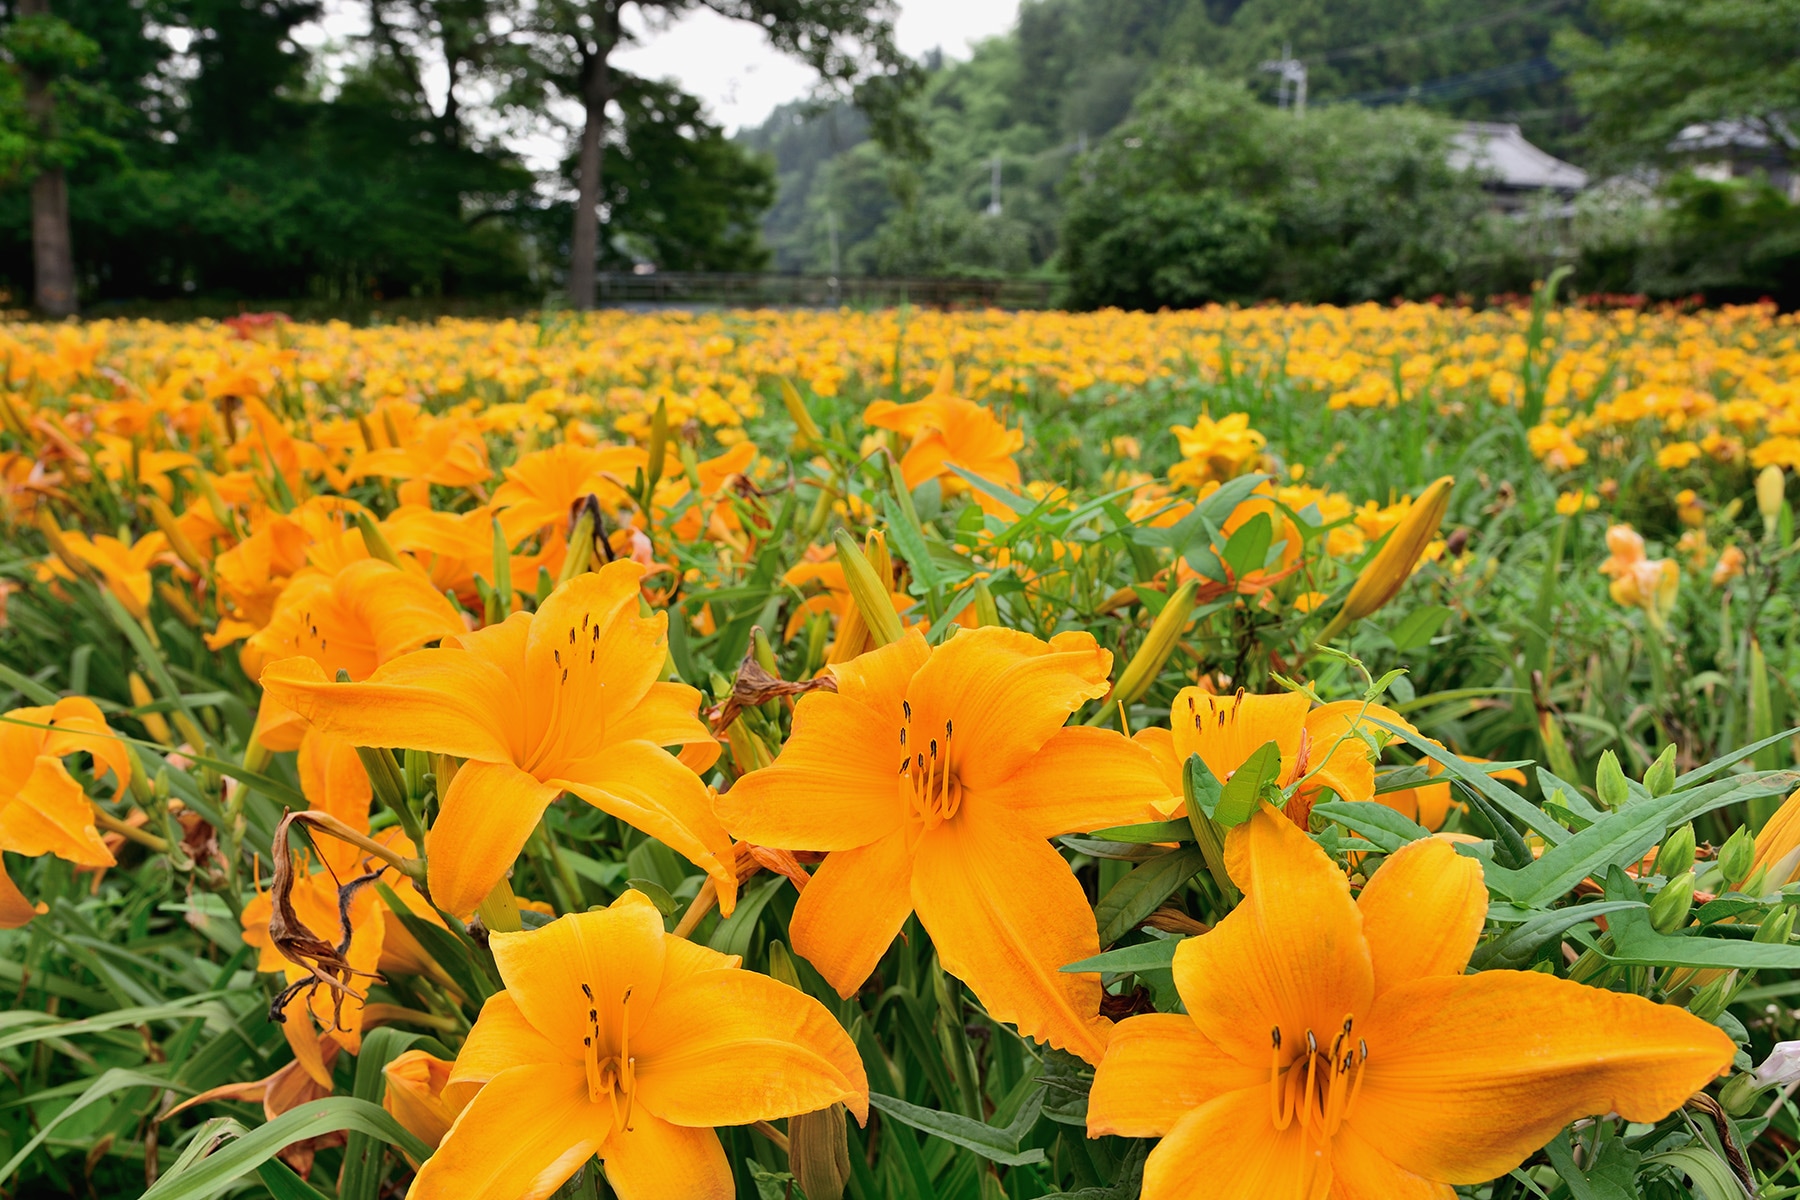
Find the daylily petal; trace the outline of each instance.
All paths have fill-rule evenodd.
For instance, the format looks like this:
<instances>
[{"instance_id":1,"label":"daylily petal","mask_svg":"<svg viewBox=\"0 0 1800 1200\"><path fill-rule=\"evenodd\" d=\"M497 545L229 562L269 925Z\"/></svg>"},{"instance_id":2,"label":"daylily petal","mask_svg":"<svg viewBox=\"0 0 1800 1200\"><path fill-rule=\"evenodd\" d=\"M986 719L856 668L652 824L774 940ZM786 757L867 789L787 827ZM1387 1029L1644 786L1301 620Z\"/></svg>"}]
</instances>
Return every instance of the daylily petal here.
<instances>
[{"instance_id":1,"label":"daylily petal","mask_svg":"<svg viewBox=\"0 0 1800 1200\"><path fill-rule=\"evenodd\" d=\"M116 861L95 828L93 808L84 790L67 771L59 757L38 756L25 782L10 799L0 803L0 847L28 855L52 854L81 866L112 866Z\"/></svg>"},{"instance_id":2,"label":"daylily petal","mask_svg":"<svg viewBox=\"0 0 1800 1200\"><path fill-rule=\"evenodd\" d=\"M647 1112L634 1113L630 1129L615 1131L600 1150L607 1181L621 1200L732 1200L736 1193L730 1166L716 1132L710 1128L691 1128L675 1125Z\"/></svg>"},{"instance_id":3,"label":"daylily petal","mask_svg":"<svg viewBox=\"0 0 1800 1200\"><path fill-rule=\"evenodd\" d=\"M1307 714L1305 723L1309 744L1309 788L1329 787L1343 800L1358 801L1372 799L1374 791L1374 750L1363 738L1367 736L1383 741L1392 736L1375 721L1393 724L1409 730L1414 728L1399 714L1383 706L1353 701L1342 701L1323 705Z\"/></svg>"},{"instance_id":4,"label":"daylily petal","mask_svg":"<svg viewBox=\"0 0 1800 1200\"><path fill-rule=\"evenodd\" d=\"M657 682L652 685L637 705L609 724L606 738L612 742L641 740L665 747L705 743L717 745L698 715L701 697L699 691L688 685L670 682Z\"/></svg>"},{"instance_id":5,"label":"daylily petal","mask_svg":"<svg viewBox=\"0 0 1800 1200\"><path fill-rule=\"evenodd\" d=\"M1088 1100L1088 1136L1160 1137L1168 1133L1187 1113L1228 1092L1268 1085L1268 1071L1246 1066L1222 1051L1202 1034L1187 1015L1158 1013L1131 1017L1115 1026Z\"/></svg>"},{"instance_id":6,"label":"daylily petal","mask_svg":"<svg viewBox=\"0 0 1800 1200\"><path fill-rule=\"evenodd\" d=\"M701 972L674 986L665 983L643 1025L632 1030L639 1104L659 1117L687 1126L737 1125L818 1110L842 1101L862 1120L866 1120L868 1087L861 1059L836 1019L815 998L767 976L737 969Z\"/></svg>"},{"instance_id":7,"label":"daylily petal","mask_svg":"<svg viewBox=\"0 0 1800 1200\"><path fill-rule=\"evenodd\" d=\"M1226 857L1231 876L1247 895L1213 930L1183 942L1174 956L1174 982L1201 1032L1242 1062L1268 1069L1272 1028L1279 1027L1285 1046L1300 1046L1309 1028L1318 1036L1337 1029L1346 1015L1366 1011L1373 989L1373 974L1358 915L1342 870L1281 813L1265 804L1259 813L1227 834Z\"/></svg>"},{"instance_id":8,"label":"daylily petal","mask_svg":"<svg viewBox=\"0 0 1800 1200\"><path fill-rule=\"evenodd\" d=\"M965 803L1004 806L1008 823L1032 837L1049 838L1080 831L1156 820L1155 802L1168 799L1168 786L1155 755L1115 732L1083 727L1060 728L1016 774L998 784L969 795Z\"/></svg>"},{"instance_id":9,"label":"daylily petal","mask_svg":"<svg viewBox=\"0 0 1800 1200\"><path fill-rule=\"evenodd\" d=\"M722 914L730 915L736 894L735 859L729 835L714 812L703 782L689 769L660 747L647 742L635 741L609 745L598 769L579 779L559 778L549 782L656 838L709 874L718 889Z\"/></svg>"},{"instance_id":10,"label":"daylily petal","mask_svg":"<svg viewBox=\"0 0 1800 1200\"><path fill-rule=\"evenodd\" d=\"M1357 905L1374 972L1374 991L1377 996L1399 983L1430 976L1463 974L1486 920L1488 898L1479 862L1456 853L1451 844L1431 837L1407 844L1385 861L1359 896Z\"/></svg>"},{"instance_id":11,"label":"daylily petal","mask_svg":"<svg viewBox=\"0 0 1800 1200\"><path fill-rule=\"evenodd\" d=\"M1099 953L1098 935L1085 894L1066 862L1047 842L1009 830L1001 820L983 819L974 805L959 816L924 835L917 848L912 883L913 905L937 949L944 968L970 986L995 1019L1015 1024L1021 1034L1098 1063L1112 1025L1098 1013L1101 993L1098 973L1062 974L1061 966Z\"/></svg>"},{"instance_id":12,"label":"daylily petal","mask_svg":"<svg viewBox=\"0 0 1800 1200\"><path fill-rule=\"evenodd\" d=\"M559 1046L548 1039L527 1020L510 993L504 990L489 996L457 1057L449 1079L452 1084L484 1084L513 1067L536 1063L582 1063L576 1050L580 1043Z\"/></svg>"},{"instance_id":13,"label":"daylily petal","mask_svg":"<svg viewBox=\"0 0 1800 1200\"><path fill-rule=\"evenodd\" d=\"M260 684L280 702L305 717L317 729L344 736L357 745L411 748L492 762L516 762L520 701L512 681L490 664L463 650L422 650L385 664L362 683L333 683L314 660L300 656L271 663L263 671Z\"/></svg>"},{"instance_id":14,"label":"daylily petal","mask_svg":"<svg viewBox=\"0 0 1800 1200\"><path fill-rule=\"evenodd\" d=\"M904 719L902 705L912 678L932 654L919 628L907 629L898 641L829 668L836 682L838 695L867 707L887 726L898 730Z\"/></svg>"},{"instance_id":15,"label":"daylily petal","mask_svg":"<svg viewBox=\"0 0 1800 1200\"><path fill-rule=\"evenodd\" d=\"M1063 726L1069 715L1085 701L1105 694L1112 657L1087 632L1060 632L1047 643L1020 631L994 627L966 630L937 648L906 688L914 730L935 737L953 721L955 725L954 763L964 788L988 788L1013 776ZM904 752L895 744L896 764Z\"/></svg>"},{"instance_id":16,"label":"daylily petal","mask_svg":"<svg viewBox=\"0 0 1800 1200\"><path fill-rule=\"evenodd\" d=\"M1257 749L1272 740L1281 748L1284 780L1296 765L1304 722L1311 701L1302 694L1216 696L1193 686L1179 692L1171 709L1171 729L1176 765L1184 764L1190 754L1198 753L1217 779L1225 780Z\"/></svg>"},{"instance_id":17,"label":"daylily petal","mask_svg":"<svg viewBox=\"0 0 1800 1200\"><path fill-rule=\"evenodd\" d=\"M1331 1139L1332 1200L1453 1200L1456 1194L1450 1185L1429 1180L1398 1167L1347 1123L1340 1127Z\"/></svg>"},{"instance_id":18,"label":"daylily petal","mask_svg":"<svg viewBox=\"0 0 1800 1200\"><path fill-rule=\"evenodd\" d=\"M666 639L667 613L639 616L639 582L646 568L623 558L562 584L544 601L530 621L522 680L528 727L560 741L563 747L552 761L565 763L579 760L613 737L608 725L634 708L661 674L667 659Z\"/></svg>"},{"instance_id":19,"label":"daylily petal","mask_svg":"<svg viewBox=\"0 0 1800 1200\"><path fill-rule=\"evenodd\" d=\"M587 1016L590 1005L616 1006L629 991L634 1012L643 1012L654 1006L663 973L666 936L660 912L640 893L628 892L606 910L560 919L534 931L491 934L490 945L507 991L526 1020L555 1046L577 1048L590 1031ZM593 992L594 1000L587 1001L583 985Z\"/></svg>"},{"instance_id":20,"label":"daylily petal","mask_svg":"<svg viewBox=\"0 0 1800 1200\"><path fill-rule=\"evenodd\" d=\"M1628 1121L1654 1122L1665 1116L1731 1064L1736 1046L1721 1030L1678 1008L1533 972L1489 971L1467 976L1439 976L1397 985L1379 997L1361 1029L1370 1049L1362 1091L1350 1118L1356 1130L1400 1166L1427 1178L1454 1183L1483 1182L1515 1167L1573 1118L1616 1111Z\"/></svg>"},{"instance_id":21,"label":"daylily petal","mask_svg":"<svg viewBox=\"0 0 1800 1200\"><path fill-rule=\"evenodd\" d=\"M296 761L302 794L312 809L328 812L363 832L369 828L369 808L374 794L368 776L354 745L342 736L310 731L301 740Z\"/></svg>"},{"instance_id":22,"label":"daylily petal","mask_svg":"<svg viewBox=\"0 0 1800 1200\"><path fill-rule=\"evenodd\" d=\"M906 754L897 739L902 725L896 697L894 720L886 723L867 706L840 693L816 692L805 695L796 706L792 733L773 764L745 775L717 799L717 813L734 835L760 845L816 851L839 851L869 844L899 829L905 813L899 790L898 766Z\"/></svg>"},{"instance_id":23,"label":"daylily petal","mask_svg":"<svg viewBox=\"0 0 1800 1200\"><path fill-rule=\"evenodd\" d=\"M541 782L511 764L472 761L461 766L444 794L437 820L426 833L428 886L433 901L446 912L466 918L509 871L547 806L559 795L560 787Z\"/></svg>"},{"instance_id":24,"label":"daylily petal","mask_svg":"<svg viewBox=\"0 0 1800 1200\"><path fill-rule=\"evenodd\" d=\"M808 960L845 999L854 994L869 977L912 911L912 855L903 833L898 830L866 846L829 853L797 900L789 931L794 950Z\"/></svg>"},{"instance_id":25,"label":"daylily petal","mask_svg":"<svg viewBox=\"0 0 1800 1200\"><path fill-rule=\"evenodd\" d=\"M0 856L0 929L12 929L21 927L38 915L48 911L48 906L40 902L34 906L18 888L8 873L2 856Z\"/></svg>"},{"instance_id":26,"label":"daylily petal","mask_svg":"<svg viewBox=\"0 0 1800 1200\"><path fill-rule=\"evenodd\" d=\"M131 762L128 747L107 724L98 706L87 697L64 697L51 706L49 722L54 728L46 734L40 753L59 758L78 751L88 752L93 758L92 773L97 780L105 774L111 773L116 794L122 794L129 781Z\"/></svg>"},{"instance_id":27,"label":"daylily petal","mask_svg":"<svg viewBox=\"0 0 1800 1200\"><path fill-rule=\"evenodd\" d=\"M408 1193L410 1200L541 1200L551 1194L603 1145L611 1126L611 1106L589 1102L585 1070L579 1065L532 1064L504 1072L487 1083L463 1110L435 1153L423 1164Z\"/></svg>"},{"instance_id":28,"label":"daylily petal","mask_svg":"<svg viewBox=\"0 0 1800 1200\"><path fill-rule=\"evenodd\" d=\"M1145 1164L1142 1193L1144 1200L1188 1200L1193 1197L1217 1197L1232 1200L1323 1200L1332 1184L1332 1169L1324 1147L1308 1137L1297 1120L1284 1131L1274 1130L1269 1117L1266 1078L1262 1085L1228 1093L1185 1115L1151 1152ZM1231 1147L1231 1153L1220 1153L1221 1147Z\"/></svg>"}]
</instances>

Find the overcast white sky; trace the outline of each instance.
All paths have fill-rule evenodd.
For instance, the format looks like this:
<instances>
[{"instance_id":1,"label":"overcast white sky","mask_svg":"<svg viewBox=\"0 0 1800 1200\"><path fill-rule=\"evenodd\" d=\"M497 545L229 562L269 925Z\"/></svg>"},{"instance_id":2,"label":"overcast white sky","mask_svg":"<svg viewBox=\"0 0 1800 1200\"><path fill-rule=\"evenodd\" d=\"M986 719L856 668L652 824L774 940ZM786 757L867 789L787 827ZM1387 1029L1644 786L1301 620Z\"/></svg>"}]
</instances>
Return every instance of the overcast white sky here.
<instances>
[{"instance_id":1,"label":"overcast white sky","mask_svg":"<svg viewBox=\"0 0 1800 1200\"><path fill-rule=\"evenodd\" d=\"M641 76L670 79L705 102L713 120L730 132L762 121L780 104L806 96L816 80L809 68L775 50L760 30L699 8L664 30L642 30L642 43L616 55L615 62ZM897 39L902 50L917 57L937 48L954 58L967 58L973 43L1007 31L1016 19L1019 0L900 0ZM326 0L323 21L296 29L296 40L322 54L328 65L349 39L368 32L368 18L364 0ZM549 170L567 149L567 137L548 128L508 138L530 167ZM428 69L427 87L442 87L442 72ZM574 119L577 110L572 109L563 119Z\"/></svg>"}]
</instances>

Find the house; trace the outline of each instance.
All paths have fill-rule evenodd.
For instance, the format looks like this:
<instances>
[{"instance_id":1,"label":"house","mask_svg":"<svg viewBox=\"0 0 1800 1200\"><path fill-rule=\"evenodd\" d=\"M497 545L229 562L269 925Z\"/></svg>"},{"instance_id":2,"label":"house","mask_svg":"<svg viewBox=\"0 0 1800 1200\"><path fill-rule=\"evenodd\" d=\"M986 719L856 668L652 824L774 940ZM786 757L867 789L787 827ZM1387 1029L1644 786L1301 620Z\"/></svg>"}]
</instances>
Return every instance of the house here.
<instances>
[{"instance_id":1,"label":"house","mask_svg":"<svg viewBox=\"0 0 1800 1200\"><path fill-rule=\"evenodd\" d=\"M1500 211L1518 211L1541 197L1554 197L1566 202L1588 185L1587 171L1556 158L1525 140L1519 125L1506 123L1466 122L1460 131L1453 135L1449 161L1454 168L1478 172Z\"/></svg>"},{"instance_id":2,"label":"house","mask_svg":"<svg viewBox=\"0 0 1800 1200\"><path fill-rule=\"evenodd\" d=\"M1798 143L1793 131L1778 118L1716 121L1685 126L1667 148L1669 153L1689 163L1696 176L1719 181L1761 174L1791 201L1800 203L1800 177L1791 160Z\"/></svg>"}]
</instances>

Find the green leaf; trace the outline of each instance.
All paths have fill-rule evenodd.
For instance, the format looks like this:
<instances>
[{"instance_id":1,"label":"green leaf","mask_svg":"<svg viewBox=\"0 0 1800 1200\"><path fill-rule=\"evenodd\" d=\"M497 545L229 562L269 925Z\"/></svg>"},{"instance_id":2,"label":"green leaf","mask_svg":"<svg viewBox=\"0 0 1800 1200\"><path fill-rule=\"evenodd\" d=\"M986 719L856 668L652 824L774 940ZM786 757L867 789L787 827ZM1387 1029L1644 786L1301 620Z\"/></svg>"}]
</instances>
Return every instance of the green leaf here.
<instances>
[{"instance_id":1,"label":"green leaf","mask_svg":"<svg viewBox=\"0 0 1800 1200\"><path fill-rule=\"evenodd\" d=\"M1184 848L1160 855L1137 866L1114 885L1096 906L1095 915L1101 946L1110 945L1140 924L1189 879L1206 866L1205 856L1196 848Z\"/></svg>"},{"instance_id":2,"label":"green leaf","mask_svg":"<svg viewBox=\"0 0 1800 1200\"><path fill-rule=\"evenodd\" d=\"M1268 513L1262 512L1255 515L1232 533L1225 546L1221 556L1236 578L1240 578L1265 566L1274 528L1273 522Z\"/></svg>"},{"instance_id":3,"label":"green leaf","mask_svg":"<svg viewBox=\"0 0 1800 1200\"><path fill-rule=\"evenodd\" d=\"M1696 929L1669 936L1657 932L1650 923L1647 906L1622 912L1608 918L1608 927L1614 949L1605 957L1618 964L1753 970L1800 970L1800 945L1765 944L1734 937L1703 936Z\"/></svg>"},{"instance_id":4,"label":"green leaf","mask_svg":"<svg viewBox=\"0 0 1800 1200\"><path fill-rule=\"evenodd\" d=\"M463 934L457 934L412 912L385 882L377 881L375 886L383 901L430 958L434 960L470 1002L480 1005L497 989L498 977L489 960L479 956L485 953Z\"/></svg>"},{"instance_id":5,"label":"green leaf","mask_svg":"<svg viewBox=\"0 0 1800 1200\"><path fill-rule=\"evenodd\" d=\"M256 1172L274 1200L327 1200L322 1194L304 1181L290 1168L278 1159L273 1158L256 1167Z\"/></svg>"},{"instance_id":6,"label":"green leaf","mask_svg":"<svg viewBox=\"0 0 1800 1200\"><path fill-rule=\"evenodd\" d=\"M1133 844L1150 844L1176 842L1190 842L1195 839L1190 822L1183 819L1113 827L1092 831L1091 837L1099 840Z\"/></svg>"},{"instance_id":7,"label":"green leaf","mask_svg":"<svg viewBox=\"0 0 1800 1200\"><path fill-rule=\"evenodd\" d=\"M353 1093L356 1098L379 1106L384 1098L386 1082L384 1068L402 1053L416 1047L447 1059L453 1056L430 1036L393 1027L380 1027L364 1035L358 1056ZM383 1174L384 1162L379 1139L361 1131L348 1134L344 1155L344 1162L337 1200L377 1200Z\"/></svg>"},{"instance_id":8,"label":"green leaf","mask_svg":"<svg viewBox=\"0 0 1800 1200\"><path fill-rule=\"evenodd\" d=\"M1582 904L1536 914L1476 949L1469 964L1476 970L1503 969L1522 969L1529 965L1539 948L1551 938L1559 937L1568 930L1597 917L1630 909L1648 909L1642 902L1622 900Z\"/></svg>"},{"instance_id":9,"label":"green leaf","mask_svg":"<svg viewBox=\"0 0 1800 1200\"><path fill-rule=\"evenodd\" d=\"M1226 830L1245 822L1256 812L1267 788L1279 779L1281 768L1281 751L1277 742L1271 739L1253 752L1222 787L1215 810L1209 814Z\"/></svg>"},{"instance_id":10,"label":"green leaf","mask_svg":"<svg viewBox=\"0 0 1800 1200\"><path fill-rule=\"evenodd\" d=\"M732 915L718 924L708 943L714 950L747 958L752 939L760 916L785 880L783 876L773 875L740 897Z\"/></svg>"},{"instance_id":11,"label":"green leaf","mask_svg":"<svg viewBox=\"0 0 1800 1200\"><path fill-rule=\"evenodd\" d=\"M125 1069L113 1068L105 1071L70 1105L44 1122L35 1135L0 1168L0 1183L9 1179L22 1163L32 1156L61 1124L103 1099L119 1091L137 1088L170 1089L182 1091L192 1090L167 1079Z\"/></svg>"},{"instance_id":12,"label":"green leaf","mask_svg":"<svg viewBox=\"0 0 1800 1200\"><path fill-rule=\"evenodd\" d=\"M1560 1136L1545 1147L1546 1156L1569 1188L1572 1200L1638 1200L1639 1192L1635 1182L1639 1156L1616 1138L1606 1140L1585 1172L1575 1163L1568 1136Z\"/></svg>"},{"instance_id":13,"label":"green leaf","mask_svg":"<svg viewBox=\"0 0 1800 1200\"><path fill-rule=\"evenodd\" d=\"M234 1016L219 1000L228 993L208 992L161 1004L123 1008L105 1014L77 1020L64 1020L47 1013L24 1011L0 1013L0 1049L51 1039L59 1039L171 1019L217 1017L229 1023Z\"/></svg>"},{"instance_id":14,"label":"green leaf","mask_svg":"<svg viewBox=\"0 0 1800 1200\"><path fill-rule=\"evenodd\" d=\"M945 463L946 467L969 483L973 487L994 498L1020 515L1031 513L1037 506L1035 502L1011 492L981 476L950 463Z\"/></svg>"},{"instance_id":15,"label":"green leaf","mask_svg":"<svg viewBox=\"0 0 1800 1200\"><path fill-rule=\"evenodd\" d=\"M1746 1200L1747 1194L1727 1163L1710 1151L1695 1145L1648 1156L1644 1163L1665 1165L1675 1168L1690 1178L1707 1200Z\"/></svg>"},{"instance_id":16,"label":"green leaf","mask_svg":"<svg viewBox=\"0 0 1800 1200\"><path fill-rule=\"evenodd\" d=\"M1450 607L1439 605L1429 605L1416 609L1408 614L1389 635L1397 651L1404 653L1426 645L1435 636L1452 613Z\"/></svg>"},{"instance_id":17,"label":"green leaf","mask_svg":"<svg viewBox=\"0 0 1800 1200\"><path fill-rule=\"evenodd\" d=\"M639 877L635 877L627 879L627 886L638 891L651 900L663 917L672 916L680 908L680 904L662 885L651 879Z\"/></svg>"},{"instance_id":18,"label":"green leaf","mask_svg":"<svg viewBox=\"0 0 1800 1200\"><path fill-rule=\"evenodd\" d=\"M942 586L943 581L922 529L915 515L889 497L883 497L883 505L887 530L904 560L911 569L913 577L929 591L934 592Z\"/></svg>"},{"instance_id":19,"label":"green leaf","mask_svg":"<svg viewBox=\"0 0 1800 1200\"><path fill-rule=\"evenodd\" d=\"M1177 948L1186 939L1170 937L1108 951L1061 967L1061 973L1080 973L1099 972L1105 974L1139 973L1170 968Z\"/></svg>"},{"instance_id":20,"label":"green leaf","mask_svg":"<svg viewBox=\"0 0 1800 1200\"><path fill-rule=\"evenodd\" d=\"M429 1157L432 1150L376 1104L351 1097L330 1097L306 1103L223 1145L203 1157L165 1173L140 1200L206 1200L228 1184L251 1173L292 1143L336 1132L361 1131L397 1147L420 1162Z\"/></svg>"},{"instance_id":21,"label":"green leaf","mask_svg":"<svg viewBox=\"0 0 1800 1200\"><path fill-rule=\"evenodd\" d=\"M1312 811L1351 830L1390 853L1411 842L1431 836L1430 831L1399 812L1375 801L1348 802L1344 801L1315 803Z\"/></svg>"},{"instance_id":22,"label":"green leaf","mask_svg":"<svg viewBox=\"0 0 1800 1200\"><path fill-rule=\"evenodd\" d=\"M1047 1162L1044 1150L1036 1147L1020 1150L1020 1142L1037 1122L1043 1105L1043 1092L1040 1088L1028 1099L1012 1122L1006 1128L997 1128L964 1116L914 1105L896 1097L871 1091L870 1106L897 1122L967 1149L992 1162L1012 1166Z\"/></svg>"}]
</instances>

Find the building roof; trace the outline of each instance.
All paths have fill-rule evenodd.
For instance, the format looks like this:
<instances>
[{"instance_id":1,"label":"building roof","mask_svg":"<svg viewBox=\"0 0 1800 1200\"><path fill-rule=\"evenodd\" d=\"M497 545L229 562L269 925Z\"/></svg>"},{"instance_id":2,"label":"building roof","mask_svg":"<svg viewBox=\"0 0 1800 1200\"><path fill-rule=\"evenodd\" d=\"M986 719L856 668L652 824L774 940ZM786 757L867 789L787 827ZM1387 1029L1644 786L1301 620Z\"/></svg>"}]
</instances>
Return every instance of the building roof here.
<instances>
[{"instance_id":1,"label":"building roof","mask_svg":"<svg viewBox=\"0 0 1800 1200\"><path fill-rule=\"evenodd\" d=\"M1468 122L1452 138L1453 144L1449 157L1451 165L1459 169L1477 171L1494 184L1508 189L1574 192L1583 189L1588 181L1588 174L1580 168L1556 158L1527 141L1516 124Z\"/></svg>"}]
</instances>

